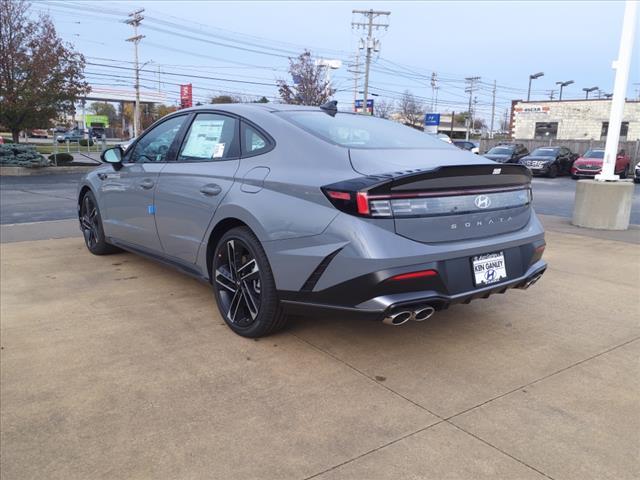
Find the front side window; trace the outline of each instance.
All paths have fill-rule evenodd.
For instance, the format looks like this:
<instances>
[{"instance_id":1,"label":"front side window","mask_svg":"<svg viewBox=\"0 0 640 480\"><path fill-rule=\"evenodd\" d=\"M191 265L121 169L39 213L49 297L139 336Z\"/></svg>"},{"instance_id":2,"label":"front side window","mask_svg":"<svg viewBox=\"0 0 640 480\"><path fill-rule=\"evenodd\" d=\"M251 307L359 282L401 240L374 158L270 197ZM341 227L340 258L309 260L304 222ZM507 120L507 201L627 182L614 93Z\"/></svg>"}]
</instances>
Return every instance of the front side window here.
<instances>
[{"instance_id":1,"label":"front side window","mask_svg":"<svg viewBox=\"0 0 640 480\"><path fill-rule=\"evenodd\" d=\"M238 157L237 122L235 118L213 113L202 113L197 115L191 125L183 143L178 159L181 162L218 161Z\"/></svg>"},{"instance_id":2,"label":"front side window","mask_svg":"<svg viewBox=\"0 0 640 480\"><path fill-rule=\"evenodd\" d=\"M167 161L167 155L171 146L186 118L185 114L167 120L155 127L141 138L136 144L129 160L130 162L139 163L158 163Z\"/></svg>"}]
</instances>

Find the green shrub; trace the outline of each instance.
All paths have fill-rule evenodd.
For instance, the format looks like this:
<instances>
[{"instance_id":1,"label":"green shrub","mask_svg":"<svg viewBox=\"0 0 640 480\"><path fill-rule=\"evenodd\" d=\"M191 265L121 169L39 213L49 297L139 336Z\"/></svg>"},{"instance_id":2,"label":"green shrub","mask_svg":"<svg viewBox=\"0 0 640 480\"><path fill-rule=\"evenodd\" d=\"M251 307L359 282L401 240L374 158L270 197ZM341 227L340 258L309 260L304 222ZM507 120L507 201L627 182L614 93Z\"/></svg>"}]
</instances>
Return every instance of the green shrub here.
<instances>
[{"instance_id":1,"label":"green shrub","mask_svg":"<svg viewBox=\"0 0 640 480\"><path fill-rule=\"evenodd\" d=\"M80 139L79 142L80 146L93 146L94 144L93 140L92 139L86 140L88 139Z\"/></svg>"},{"instance_id":2,"label":"green shrub","mask_svg":"<svg viewBox=\"0 0 640 480\"><path fill-rule=\"evenodd\" d=\"M0 145L0 165L16 166L20 166L29 168L44 167L49 165L49 160L38 153L35 147L31 145L9 144Z\"/></svg>"},{"instance_id":3,"label":"green shrub","mask_svg":"<svg viewBox=\"0 0 640 480\"><path fill-rule=\"evenodd\" d=\"M58 165L62 165L70 163L74 160L73 154L72 156L71 154L64 152L61 153L53 154L48 157L51 162L52 163Z\"/></svg>"}]
</instances>

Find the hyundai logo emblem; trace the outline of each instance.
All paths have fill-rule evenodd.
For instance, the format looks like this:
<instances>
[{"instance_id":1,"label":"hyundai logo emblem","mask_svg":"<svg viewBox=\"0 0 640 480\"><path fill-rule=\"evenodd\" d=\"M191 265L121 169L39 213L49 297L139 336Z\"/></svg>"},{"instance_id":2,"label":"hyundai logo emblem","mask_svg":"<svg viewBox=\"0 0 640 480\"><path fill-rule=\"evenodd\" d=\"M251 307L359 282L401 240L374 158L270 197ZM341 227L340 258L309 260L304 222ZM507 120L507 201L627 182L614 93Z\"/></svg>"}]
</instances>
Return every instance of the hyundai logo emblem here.
<instances>
[{"instance_id":1,"label":"hyundai logo emblem","mask_svg":"<svg viewBox=\"0 0 640 480\"><path fill-rule=\"evenodd\" d=\"M491 201L490 198L486 195L478 195L474 200L475 206L481 209L485 209L487 208L491 205Z\"/></svg>"}]
</instances>

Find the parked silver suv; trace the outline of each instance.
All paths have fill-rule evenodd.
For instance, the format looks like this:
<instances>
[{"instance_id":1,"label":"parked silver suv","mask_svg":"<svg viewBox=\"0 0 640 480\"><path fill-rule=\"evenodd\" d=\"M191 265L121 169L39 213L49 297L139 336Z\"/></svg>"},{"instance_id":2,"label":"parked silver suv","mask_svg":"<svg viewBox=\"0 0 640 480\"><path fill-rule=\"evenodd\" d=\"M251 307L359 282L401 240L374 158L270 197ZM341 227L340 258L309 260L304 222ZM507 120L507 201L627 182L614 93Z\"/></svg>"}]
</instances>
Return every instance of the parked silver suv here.
<instances>
[{"instance_id":1,"label":"parked silver suv","mask_svg":"<svg viewBox=\"0 0 640 480\"><path fill-rule=\"evenodd\" d=\"M470 153L395 122L337 111L333 102L319 108L255 104L205 106L178 111L153 124L125 153L118 147L103 152L106 165L87 174L79 187L78 204L80 224L89 251L101 255L121 248L156 259L212 283L221 315L236 333L250 337L264 336L284 326L288 313L330 312L334 315L368 317L394 325L427 319L437 310L516 287L527 288L545 272L543 230L531 207L530 173L524 166L499 164Z\"/></svg>"}]
</instances>

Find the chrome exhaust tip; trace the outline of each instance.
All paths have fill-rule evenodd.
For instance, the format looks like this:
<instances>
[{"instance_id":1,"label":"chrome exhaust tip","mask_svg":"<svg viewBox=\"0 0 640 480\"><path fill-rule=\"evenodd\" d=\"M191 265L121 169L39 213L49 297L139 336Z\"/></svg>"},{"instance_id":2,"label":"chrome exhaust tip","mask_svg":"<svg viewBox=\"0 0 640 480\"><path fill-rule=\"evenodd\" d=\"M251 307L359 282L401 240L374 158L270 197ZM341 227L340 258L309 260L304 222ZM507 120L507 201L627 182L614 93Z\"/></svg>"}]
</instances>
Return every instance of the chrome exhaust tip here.
<instances>
[{"instance_id":1,"label":"chrome exhaust tip","mask_svg":"<svg viewBox=\"0 0 640 480\"><path fill-rule=\"evenodd\" d=\"M435 309L431 306L427 306L422 308L415 310L413 316L413 320L419 322L424 321L428 319L434 315L435 311Z\"/></svg>"},{"instance_id":2,"label":"chrome exhaust tip","mask_svg":"<svg viewBox=\"0 0 640 480\"><path fill-rule=\"evenodd\" d=\"M523 289L527 289L531 287L533 285L542 277L542 273L541 273L539 274L538 274L533 277L525 282L521 287Z\"/></svg>"},{"instance_id":3,"label":"chrome exhaust tip","mask_svg":"<svg viewBox=\"0 0 640 480\"><path fill-rule=\"evenodd\" d=\"M383 319L383 323L389 325L398 326L403 324L407 322L413 318L413 312L409 311L400 311L392 314L388 316Z\"/></svg>"}]
</instances>

